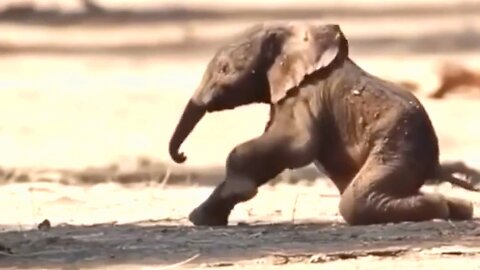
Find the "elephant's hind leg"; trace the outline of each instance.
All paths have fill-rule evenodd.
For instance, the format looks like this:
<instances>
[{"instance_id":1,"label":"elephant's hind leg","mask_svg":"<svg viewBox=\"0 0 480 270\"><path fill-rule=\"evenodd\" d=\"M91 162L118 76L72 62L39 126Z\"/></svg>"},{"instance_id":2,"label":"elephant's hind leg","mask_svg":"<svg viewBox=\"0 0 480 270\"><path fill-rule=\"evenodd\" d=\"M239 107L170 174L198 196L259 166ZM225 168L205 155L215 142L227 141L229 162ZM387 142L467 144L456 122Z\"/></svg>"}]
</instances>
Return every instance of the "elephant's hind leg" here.
<instances>
[{"instance_id":1,"label":"elephant's hind leg","mask_svg":"<svg viewBox=\"0 0 480 270\"><path fill-rule=\"evenodd\" d=\"M424 221L434 219L446 219L450 216L447 202L440 194L424 194L420 193L406 197L396 198L389 194L376 193L374 192L370 193L367 198L349 198L351 191L347 189L342 197L340 205L340 211L346 222L352 225L363 225L383 223L411 221Z\"/></svg>"},{"instance_id":2,"label":"elephant's hind leg","mask_svg":"<svg viewBox=\"0 0 480 270\"><path fill-rule=\"evenodd\" d=\"M293 128L285 129L278 126L271 128L261 136L255 139L248 141L237 146L232 150L227 159L226 170L226 179L216 187L212 194L199 206L189 215L189 220L196 225L207 225L211 226L220 225L227 225L229 214L237 203L246 201L254 197L257 192L257 188L280 173L285 169L290 168L295 168L307 165L312 161L315 155L312 151L313 147L310 146L307 136L303 137L295 132L291 132Z\"/></svg>"},{"instance_id":3,"label":"elephant's hind leg","mask_svg":"<svg viewBox=\"0 0 480 270\"><path fill-rule=\"evenodd\" d=\"M412 221L424 221L434 219L466 219L471 218L473 211L472 204L462 200L456 199L449 199L440 194L432 193L422 193L418 191L418 181L411 176L405 169L399 169L394 166L377 165L371 162L362 169L346 189L342 195L340 205L340 212L346 222L352 225L363 225L381 223Z\"/></svg>"}]
</instances>

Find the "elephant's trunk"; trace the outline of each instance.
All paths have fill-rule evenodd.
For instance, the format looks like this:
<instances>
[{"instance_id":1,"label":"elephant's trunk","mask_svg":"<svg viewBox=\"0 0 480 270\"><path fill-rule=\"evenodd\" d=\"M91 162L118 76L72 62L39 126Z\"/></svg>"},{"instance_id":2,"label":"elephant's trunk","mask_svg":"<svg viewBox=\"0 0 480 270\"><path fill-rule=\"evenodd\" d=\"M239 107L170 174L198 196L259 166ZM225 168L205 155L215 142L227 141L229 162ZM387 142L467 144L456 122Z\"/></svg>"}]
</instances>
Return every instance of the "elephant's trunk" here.
<instances>
[{"instance_id":1,"label":"elephant's trunk","mask_svg":"<svg viewBox=\"0 0 480 270\"><path fill-rule=\"evenodd\" d=\"M202 118L206 114L206 109L202 106L197 104L191 99L186 106L180 119L170 140L169 147L169 152L171 157L174 161L178 163L182 163L186 160L186 156L182 153L179 152L179 148L186 138L189 135L196 125Z\"/></svg>"}]
</instances>

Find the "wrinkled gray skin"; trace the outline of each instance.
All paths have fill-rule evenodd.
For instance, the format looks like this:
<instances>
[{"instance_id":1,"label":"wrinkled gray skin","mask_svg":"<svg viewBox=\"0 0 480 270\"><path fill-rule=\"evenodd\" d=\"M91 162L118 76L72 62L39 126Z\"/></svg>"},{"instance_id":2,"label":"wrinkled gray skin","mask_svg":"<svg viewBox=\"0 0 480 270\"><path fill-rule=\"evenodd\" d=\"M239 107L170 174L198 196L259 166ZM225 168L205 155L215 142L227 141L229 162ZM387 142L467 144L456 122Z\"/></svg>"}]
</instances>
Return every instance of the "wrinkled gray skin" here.
<instances>
[{"instance_id":1,"label":"wrinkled gray skin","mask_svg":"<svg viewBox=\"0 0 480 270\"><path fill-rule=\"evenodd\" d=\"M468 219L472 217L473 208L470 202L435 194L420 193L419 189L426 180L437 177L440 171L438 141L428 115L418 100L410 93L393 84L370 75L355 64L348 56L348 42L338 25L318 25L306 23L274 23L256 25L219 50L208 65L201 84L188 103L170 141L171 158L180 164L187 159L179 150L182 143L206 112L219 111L257 102L270 104L270 119L263 135L236 146L230 153L226 162L226 179L220 183L209 197L189 215L190 221L196 225L226 225L231 211L237 203L249 200L257 194L257 188L288 168L292 169L305 166L313 162L322 167L341 193L340 212L346 222L353 225L437 219Z\"/></svg>"}]
</instances>

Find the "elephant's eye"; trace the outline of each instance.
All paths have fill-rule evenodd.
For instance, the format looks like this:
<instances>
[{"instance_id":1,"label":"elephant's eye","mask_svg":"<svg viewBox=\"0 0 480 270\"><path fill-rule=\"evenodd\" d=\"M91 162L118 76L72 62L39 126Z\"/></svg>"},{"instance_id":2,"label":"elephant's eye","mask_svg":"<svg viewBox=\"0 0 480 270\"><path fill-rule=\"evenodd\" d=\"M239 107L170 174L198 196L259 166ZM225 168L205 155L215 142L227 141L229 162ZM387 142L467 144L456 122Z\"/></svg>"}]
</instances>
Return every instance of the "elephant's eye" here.
<instances>
[{"instance_id":1,"label":"elephant's eye","mask_svg":"<svg viewBox=\"0 0 480 270\"><path fill-rule=\"evenodd\" d=\"M229 72L230 70L228 63L224 63L220 65L220 73L225 74Z\"/></svg>"}]
</instances>

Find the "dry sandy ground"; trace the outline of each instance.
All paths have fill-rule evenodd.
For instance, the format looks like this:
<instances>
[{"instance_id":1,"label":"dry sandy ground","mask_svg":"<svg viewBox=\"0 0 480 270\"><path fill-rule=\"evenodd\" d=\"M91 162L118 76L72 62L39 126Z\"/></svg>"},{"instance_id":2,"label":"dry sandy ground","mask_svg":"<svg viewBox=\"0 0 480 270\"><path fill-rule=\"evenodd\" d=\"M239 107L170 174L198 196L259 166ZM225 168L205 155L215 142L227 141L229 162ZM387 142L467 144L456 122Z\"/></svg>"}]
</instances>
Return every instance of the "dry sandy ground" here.
<instances>
[{"instance_id":1,"label":"dry sandy ground","mask_svg":"<svg viewBox=\"0 0 480 270\"><path fill-rule=\"evenodd\" d=\"M444 194L466 198L474 201L476 209L476 220L466 222L454 222L438 221L353 227L345 225L337 211L339 197L332 185L323 180L313 183L303 182L296 185L281 184L263 187L254 199L237 207L232 214L229 227L215 228L191 227L185 218L189 211L211 193L211 187L190 187L162 186L154 183L134 185L127 187L112 183L89 186L63 186L53 183L28 183L3 186L0 204L7 207L2 207L2 218L9 217L11 225L4 227L0 237L2 244L11 249L12 254L0 253L0 267L15 266L32 268L69 266L73 269L86 267L100 269L159 269L197 256L182 267L234 269L245 268L261 269L273 265L281 265L280 269L288 269L296 267L323 267L327 269L343 266L352 269L378 269L385 267L428 269L435 263L435 268L444 269L445 263L461 264L463 269L478 269L480 256L480 199L478 194L443 185L435 187L424 187L426 191L436 190ZM37 230L31 226L45 219L49 219L54 227L48 230Z\"/></svg>"},{"instance_id":2,"label":"dry sandy ground","mask_svg":"<svg viewBox=\"0 0 480 270\"><path fill-rule=\"evenodd\" d=\"M338 194L328 181L313 181L314 175L296 185L281 184L263 187L256 198L237 207L232 215L231 227L215 229L191 227L184 217L211 192L212 187L195 183L218 183L222 177L224 160L234 146L261 133L268 116L266 105L254 105L206 116L182 146L188 157L187 163L182 166L171 164L167 152L168 140L186 101L197 85L213 47L185 47L185 28L174 23L154 23L149 25L48 27L0 23L1 44L14 51L1 51L0 66L0 180L0 243L5 246L0 254L0 268L29 267L120 269L171 269L184 267L234 269L308 269L312 268L383 269L388 268L451 269L453 265L467 269L480 269L480 195L446 185L425 188L475 201L476 219L468 222L448 222L442 221L351 227L345 225L337 212ZM439 17L389 18L326 18L341 23L351 40L353 59L368 71L386 79L415 81L420 87L417 95L425 105L437 130L442 152L442 160L462 160L480 170L480 128L478 124L480 91L451 95L442 100L432 100L425 97L439 83L434 70L441 60L452 59L480 69L480 55L476 29L480 29L480 19L472 15L441 17L442 27L438 27ZM194 38L208 43L239 30L252 21L203 22L193 27ZM114 174L134 174L133 184L121 185L111 180L105 170ZM91 172L99 184L84 184L71 171ZM53 227L45 232L35 227L44 219L49 219ZM186 171L191 168L202 169L213 167L221 169L194 175ZM135 1L103 1L107 5L128 6ZM189 186L168 185L179 180L193 180ZM466 46L455 45L454 38L458 31ZM173 172L166 186L162 183L168 167ZM115 48L136 43L133 50L125 52ZM138 173L152 162L155 172ZM66 9L75 7L76 1L63 1ZM178 50L164 48L162 44L178 46ZM408 1L409 5L436 1ZM193 257L187 264L172 265ZM194 1L201 6L212 2ZM141 2L152 6L151 0ZM431 33L433 38L421 39ZM46 5L56 1L41 1ZM334 1L324 1L326 7ZM345 6L353 1L341 1ZM313 4L305 0L303 6Z\"/></svg>"}]
</instances>

